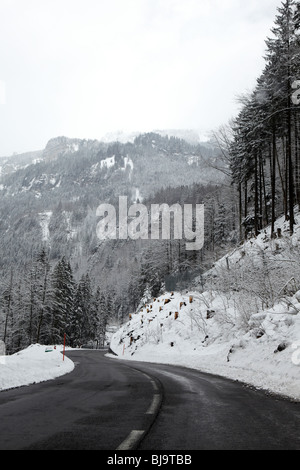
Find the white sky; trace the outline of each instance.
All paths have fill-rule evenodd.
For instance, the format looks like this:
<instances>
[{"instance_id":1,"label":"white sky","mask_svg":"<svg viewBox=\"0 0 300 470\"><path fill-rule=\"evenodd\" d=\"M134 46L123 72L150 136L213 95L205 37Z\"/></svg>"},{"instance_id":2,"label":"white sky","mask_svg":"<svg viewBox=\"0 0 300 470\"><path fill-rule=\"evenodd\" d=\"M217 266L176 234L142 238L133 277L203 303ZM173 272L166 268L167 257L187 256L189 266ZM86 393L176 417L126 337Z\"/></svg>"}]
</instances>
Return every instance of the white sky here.
<instances>
[{"instance_id":1,"label":"white sky","mask_svg":"<svg viewBox=\"0 0 300 470\"><path fill-rule=\"evenodd\" d=\"M203 132L218 128L237 114L236 96L253 88L264 66L265 40L270 33L281 0L0 0L0 156L44 148L50 138L62 135L70 137L100 139L105 133L119 130L130 131L146 131L156 129L198 129Z\"/></svg>"}]
</instances>

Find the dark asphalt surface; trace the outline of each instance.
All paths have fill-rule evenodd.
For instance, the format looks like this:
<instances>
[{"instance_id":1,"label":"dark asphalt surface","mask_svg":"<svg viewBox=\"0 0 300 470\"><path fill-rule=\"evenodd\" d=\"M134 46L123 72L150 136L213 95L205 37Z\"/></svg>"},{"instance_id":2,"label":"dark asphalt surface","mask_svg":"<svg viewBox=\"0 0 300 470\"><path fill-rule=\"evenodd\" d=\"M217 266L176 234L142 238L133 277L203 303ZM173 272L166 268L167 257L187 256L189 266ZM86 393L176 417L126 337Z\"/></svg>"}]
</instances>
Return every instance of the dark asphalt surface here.
<instances>
[{"instance_id":1,"label":"dark asphalt surface","mask_svg":"<svg viewBox=\"0 0 300 470\"><path fill-rule=\"evenodd\" d=\"M300 404L255 390L236 382L180 367L136 362L128 362L106 357L102 351L77 350L66 353L76 364L74 371L55 380L11 390L0 392L0 450L114 450L118 449L159 451L168 450L300 450Z\"/></svg>"}]
</instances>

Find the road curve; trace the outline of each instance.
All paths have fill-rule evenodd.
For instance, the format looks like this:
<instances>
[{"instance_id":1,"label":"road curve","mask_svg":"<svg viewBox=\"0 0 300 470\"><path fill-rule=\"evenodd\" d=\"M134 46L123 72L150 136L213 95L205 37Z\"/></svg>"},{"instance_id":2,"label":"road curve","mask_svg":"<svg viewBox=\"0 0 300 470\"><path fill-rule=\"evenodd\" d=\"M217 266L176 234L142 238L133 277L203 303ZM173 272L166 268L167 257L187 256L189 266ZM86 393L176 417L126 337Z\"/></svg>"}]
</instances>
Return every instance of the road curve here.
<instances>
[{"instance_id":1,"label":"road curve","mask_svg":"<svg viewBox=\"0 0 300 470\"><path fill-rule=\"evenodd\" d=\"M55 380L7 391L0 392L0 450L148 450L153 451L168 450L275 449L300 449L300 404L266 394L229 380L180 367L119 360L105 357L102 351L77 350L66 353L76 364L74 371Z\"/></svg>"},{"instance_id":2,"label":"road curve","mask_svg":"<svg viewBox=\"0 0 300 470\"><path fill-rule=\"evenodd\" d=\"M182 450L300 450L300 404L249 387L238 382L181 367L157 365L140 364L141 369L159 379L163 385L164 396L160 412L149 433L141 443L139 450L154 449L158 451L167 449Z\"/></svg>"}]
</instances>

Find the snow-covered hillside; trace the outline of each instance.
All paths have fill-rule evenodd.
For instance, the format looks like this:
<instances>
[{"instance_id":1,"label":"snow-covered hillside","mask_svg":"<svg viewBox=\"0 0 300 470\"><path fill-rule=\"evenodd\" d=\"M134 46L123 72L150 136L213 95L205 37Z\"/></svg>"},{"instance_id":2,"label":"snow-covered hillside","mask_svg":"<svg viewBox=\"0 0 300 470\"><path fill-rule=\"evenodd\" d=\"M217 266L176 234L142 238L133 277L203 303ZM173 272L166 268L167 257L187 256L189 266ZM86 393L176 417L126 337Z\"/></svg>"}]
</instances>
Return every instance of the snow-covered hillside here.
<instances>
[{"instance_id":1,"label":"snow-covered hillside","mask_svg":"<svg viewBox=\"0 0 300 470\"><path fill-rule=\"evenodd\" d=\"M252 315L248 325L259 325L264 334L260 337L254 327L250 327L247 333L241 334L239 327L234 327L229 317L236 314L236 307L227 303L226 299L213 293L206 293L202 295L192 292L185 295L169 293L147 304L137 313L119 330L112 336L111 349L121 359L173 364L184 366L242 381L257 387L300 400L300 315L295 315L283 305L279 304L273 309ZM300 308L300 291L296 296L291 298L296 308ZM193 301L189 303L191 294Z\"/></svg>"},{"instance_id":2,"label":"snow-covered hillside","mask_svg":"<svg viewBox=\"0 0 300 470\"><path fill-rule=\"evenodd\" d=\"M151 299L122 326L112 337L111 349L122 359L174 364L190 367L244 382L248 384L299 400L300 396L300 289L299 260L300 218L297 212L295 233L292 239L288 232L288 225L283 218L278 220L276 228L280 228L279 237L271 241L269 230L264 231L256 238L251 239L227 256L221 259L205 277L205 289L182 293L166 293L157 299Z\"/></svg>"}]
</instances>

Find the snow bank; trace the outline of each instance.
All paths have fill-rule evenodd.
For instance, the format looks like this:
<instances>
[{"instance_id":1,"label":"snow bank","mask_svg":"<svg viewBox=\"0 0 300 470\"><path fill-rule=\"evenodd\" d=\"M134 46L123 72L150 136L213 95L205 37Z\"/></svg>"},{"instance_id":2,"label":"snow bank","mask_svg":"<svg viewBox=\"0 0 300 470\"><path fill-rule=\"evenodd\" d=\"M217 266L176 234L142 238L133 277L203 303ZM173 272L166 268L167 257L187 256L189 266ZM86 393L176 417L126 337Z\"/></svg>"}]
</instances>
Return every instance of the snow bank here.
<instances>
[{"instance_id":1,"label":"snow bank","mask_svg":"<svg viewBox=\"0 0 300 470\"><path fill-rule=\"evenodd\" d=\"M275 308L252 315L244 332L239 325L236 306L226 299L217 294L207 292L203 294L192 292L184 295L175 292L166 294L148 303L138 312L131 315L131 319L111 337L111 349L121 359L180 365L223 376L298 400L300 399L300 314L291 313L284 304L278 304ZM294 297L290 301L300 308L298 300Z\"/></svg>"},{"instance_id":2,"label":"snow bank","mask_svg":"<svg viewBox=\"0 0 300 470\"><path fill-rule=\"evenodd\" d=\"M10 356L0 356L0 391L25 385L46 381L63 375L70 372L74 369L74 364L70 359L65 356L63 361L62 346L57 346L56 348L39 345L32 345L26 349Z\"/></svg>"}]
</instances>

